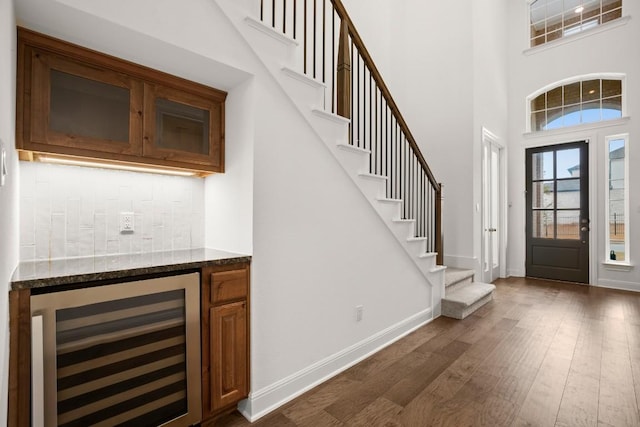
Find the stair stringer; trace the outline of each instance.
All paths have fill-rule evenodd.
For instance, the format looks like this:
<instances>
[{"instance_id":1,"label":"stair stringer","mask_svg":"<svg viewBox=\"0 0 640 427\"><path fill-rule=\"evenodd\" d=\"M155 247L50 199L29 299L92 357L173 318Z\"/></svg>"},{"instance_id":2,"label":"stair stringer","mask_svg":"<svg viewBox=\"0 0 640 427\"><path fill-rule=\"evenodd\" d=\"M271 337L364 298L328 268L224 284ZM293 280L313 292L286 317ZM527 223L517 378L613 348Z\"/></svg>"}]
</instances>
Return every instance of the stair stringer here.
<instances>
[{"instance_id":1,"label":"stair stringer","mask_svg":"<svg viewBox=\"0 0 640 427\"><path fill-rule=\"evenodd\" d=\"M253 0L215 0L272 76L278 83L320 139L334 156L374 209L425 278L431 287L433 319L441 315L441 301L445 293L444 271L446 267L436 265L436 253L426 253L426 238L414 238L415 221L401 219L400 212L401 200L386 200L385 191L387 177L370 175L367 167L371 153L367 150L347 144L349 120L335 114L326 112L322 107L325 98L324 92L327 88L323 83L296 71L296 64L300 63L301 51L297 41L264 24L250 16Z\"/></svg>"}]
</instances>

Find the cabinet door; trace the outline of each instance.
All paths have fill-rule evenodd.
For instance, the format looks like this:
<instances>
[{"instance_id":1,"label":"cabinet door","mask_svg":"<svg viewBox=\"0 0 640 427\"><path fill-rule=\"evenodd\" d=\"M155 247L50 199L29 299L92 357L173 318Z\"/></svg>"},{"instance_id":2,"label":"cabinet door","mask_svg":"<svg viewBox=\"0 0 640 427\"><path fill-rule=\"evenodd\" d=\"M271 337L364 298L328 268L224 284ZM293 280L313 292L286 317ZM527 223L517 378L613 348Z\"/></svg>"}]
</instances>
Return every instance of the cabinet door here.
<instances>
[{"instance_id":1,"label":"cabinet door","mask_svg":"<svg viewBox=\"0 0 640 427\"><path fill-rule=\"evenodd\" d=\"M211 308L210 315L211 321L210 338L211 350L210 354L212 364L210 384L212 385L211 396L212 411L231 405L246 397L248 392L247 357L247 336L246 301L241 301Z\"/></svg>"},{"instance_id":2,"label":"cabinet door","mask_svg":"<svg viewBox=\"0 0 640 427\"><path fill-rule=\"evenodd\" d=\"M215 172L223 172L224 143L223 138L224 111L223 102L188 92L156 84L145 84L144 102L145 106L143 152L145 157L149 157L166 161L202 165Z\"/></svg>"},{"instance_id":3,"label":"cabinet door","mask_svg":"<svg viewBox=\"0 0 640 427\"><path fill-rule=\"evenodd\" d=\"M108 69L90 65L35 48L27 47L25 52L28 56L25 72L25 84L31 88L30 105L25 106L25 124L24 135L29 135L28 141L21 141L27 146L21 147L37 151L48 151L36 144L53 145L66 148L55 152L76 155L92 155L87 151L132 155L141 155L143 82Z\"/></svg>"}]
</instances>

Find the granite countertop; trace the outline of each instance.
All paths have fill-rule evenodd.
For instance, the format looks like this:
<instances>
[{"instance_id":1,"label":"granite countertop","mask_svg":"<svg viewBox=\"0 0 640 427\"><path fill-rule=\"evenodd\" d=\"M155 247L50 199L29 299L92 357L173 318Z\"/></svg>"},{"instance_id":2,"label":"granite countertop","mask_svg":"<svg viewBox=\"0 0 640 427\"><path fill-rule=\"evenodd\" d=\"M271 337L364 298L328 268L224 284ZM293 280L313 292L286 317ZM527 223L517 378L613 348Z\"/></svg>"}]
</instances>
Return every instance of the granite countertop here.
<instances>
[{"instance_id":1,"label":"granite countertop","mask_svg":"<svg viewBox=\"0 0 640 427\"><path fill-rule=\"evenodd\" d=\"M73 284L92 281L115 279L147 274L166 273L183 270L194 269L210 266L231 264L241 262L250 262L251 256L227 252L214 249L203 248L160 252L120 255L112 255L45 260L21 261L13 274L12 283L12 290L28 289Z\"/></svg>"}]
</instances>

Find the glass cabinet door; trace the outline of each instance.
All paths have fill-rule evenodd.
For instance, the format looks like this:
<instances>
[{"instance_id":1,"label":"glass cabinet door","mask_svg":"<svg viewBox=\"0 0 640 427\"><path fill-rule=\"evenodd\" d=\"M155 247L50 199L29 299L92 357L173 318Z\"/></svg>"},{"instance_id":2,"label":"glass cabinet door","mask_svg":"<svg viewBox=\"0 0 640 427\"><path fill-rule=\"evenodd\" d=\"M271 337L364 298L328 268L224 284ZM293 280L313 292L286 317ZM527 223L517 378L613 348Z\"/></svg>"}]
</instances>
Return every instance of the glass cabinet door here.
<instances>
[{"instance_id":1,"label":"glass cabinet door","mask_svg":"<svg viewBox=\"0 0 640 427\"><path fill-rule=\"evenodd\" d=\"M142 150L141 138L142 134L142 82L104 68L93 67L61 56L41 52L32 48L31 57L33 72L32 86L42 89L32 92L31 115L31 142L62 146L70 149L93 150L110 153L131 154L141 154Z\"/></svg>"},{"instance_id":2,"label":"glass cabinet door","mask_svg":"<svg viewBox=\"0 0 640 427\"><path fill-rule=\"evenodd\" d=\"M219 172L223 171L222 125L224 118L223 104L213 99L159 85L145 84L145 106L143 151L145 156L164 160L170 162L183 162L194 163L213 167Z\"/></svg>"}]
</instances>

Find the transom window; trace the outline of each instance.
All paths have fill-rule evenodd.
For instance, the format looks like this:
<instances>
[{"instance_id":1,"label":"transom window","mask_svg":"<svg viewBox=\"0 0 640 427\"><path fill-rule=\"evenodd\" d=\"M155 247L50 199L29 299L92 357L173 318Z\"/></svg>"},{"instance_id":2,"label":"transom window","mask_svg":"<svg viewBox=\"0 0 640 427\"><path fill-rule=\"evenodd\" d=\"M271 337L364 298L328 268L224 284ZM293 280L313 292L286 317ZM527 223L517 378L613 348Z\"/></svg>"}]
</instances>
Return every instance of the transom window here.
<instances>
[{"instance_id":1,"label":"transom window","mask_svg":"<svg viewBox=\"0 0 640 427\"><path fill-rule=\"evenodd\" d=\"M530 4L530 31L531 47L538 46L548 42L579 33L607 22L620 18L622 14L622 0L533 0Z\"/></svg>"},{"instance_id":2,"label":"transom window","mask_svg":"<svg viewBox=\"0 0 640 427\"><path fill-rule=\"evenodd\" d=\"M622 117L622 79L594 79L580 80L557 86L530 99L531 125L531 131L538 131L554 129L582 124L615 119Z\"/></svg>"}]
</instances>

